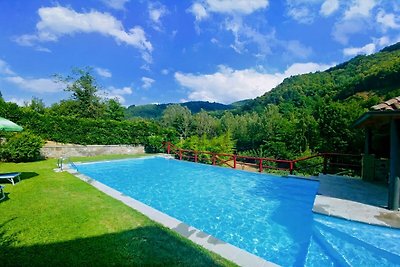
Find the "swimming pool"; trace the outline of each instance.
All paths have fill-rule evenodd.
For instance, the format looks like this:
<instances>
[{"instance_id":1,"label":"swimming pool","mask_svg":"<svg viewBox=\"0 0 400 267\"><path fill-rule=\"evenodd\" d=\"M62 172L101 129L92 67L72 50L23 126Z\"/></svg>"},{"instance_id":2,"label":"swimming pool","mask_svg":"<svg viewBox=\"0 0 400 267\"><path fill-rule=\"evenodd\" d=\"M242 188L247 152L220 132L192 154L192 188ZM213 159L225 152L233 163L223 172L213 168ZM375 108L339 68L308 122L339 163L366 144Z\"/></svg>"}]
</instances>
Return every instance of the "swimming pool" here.
<instances>
[{"instance_id":1,"label":"swimming pool","mask_svg":"<svg viewBox=\"0 0 400 267\"><path fill-rule=\"evenodd\" d=\"M362 224L315 214L311 211L318 186L318 182L242 171L157 157L84 164L78 165L78 171L129 196L213 236L272 262L285 266L344 266L348 265L359 266L393 266L400 265L400 230Z\"/></svg>"}]
</instances>

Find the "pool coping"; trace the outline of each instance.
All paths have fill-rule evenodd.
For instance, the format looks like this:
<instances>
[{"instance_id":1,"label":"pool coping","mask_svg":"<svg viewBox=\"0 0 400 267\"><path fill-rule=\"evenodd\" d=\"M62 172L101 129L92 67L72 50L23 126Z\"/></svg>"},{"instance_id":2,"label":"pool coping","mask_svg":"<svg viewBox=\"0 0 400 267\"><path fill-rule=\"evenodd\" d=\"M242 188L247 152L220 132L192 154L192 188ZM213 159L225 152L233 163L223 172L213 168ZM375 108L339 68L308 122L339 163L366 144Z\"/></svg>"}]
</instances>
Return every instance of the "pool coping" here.
<instances>
[{"instance_id":1,"label":"pool coping","mask_svg":"<svg viewBox=\"0 0 400 267\"><path fill-rule=\"evenodd\" d=\"M237 247L233 245L220 240L200 230L147 205L114 189L71 168L67 167L64 170L83 181L91 185L97 189L130 207L138 211L148 217L152 220L170 229L197 244L239 265L240 266L247 266L251 267L256 266L263 266L267 267L278 266L278 265Z\"/></svg>"}]
</instances>

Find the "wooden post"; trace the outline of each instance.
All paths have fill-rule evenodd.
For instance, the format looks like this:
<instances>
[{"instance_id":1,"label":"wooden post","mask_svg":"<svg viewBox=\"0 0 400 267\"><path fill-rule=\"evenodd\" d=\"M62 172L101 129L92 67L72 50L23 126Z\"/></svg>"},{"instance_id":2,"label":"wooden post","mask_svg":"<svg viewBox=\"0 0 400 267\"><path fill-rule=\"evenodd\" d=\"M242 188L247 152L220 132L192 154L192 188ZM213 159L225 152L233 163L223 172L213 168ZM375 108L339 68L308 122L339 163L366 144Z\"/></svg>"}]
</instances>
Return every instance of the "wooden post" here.
<instances>
[{"instance_id":1,"label":"wooden post","mask_svg":"<svg viewBox=\"0 0 400 267\"><path fill-rule=\"evenodd\" d=\"M292 161L290 161L290 170L289 171L291 175L293 174L294 166L294 162Z\"/></svg>"},{"instance_id":2,"label":"wooden post","mask_svg":"<svg viewBox=\"0 0 400 267\"><path fill-rule=\"evenodd\" d=\"M327 170L328 166L327 167L328 163L328 159L326 155L324 155L323 164L323 174L327 174Z\"/></svg>"},{"instance_id":3,"label":"wooden post","mask_svg":"<svg viewBox=\"0 0 400 267\"><path fill-rule=\"evenodd\" d=\"M260 159L259 160L259 172L261 173L263 170L262 161L264 160Z\"/></svg>"},{"instance_id":4,"label":"wooden post","mask_svg":"<svg viewBox=\"0 0 400 267\"><path fill-rule=\"evenodd\" d=\"M197 163L198 159L197 151L194 151L195 156L194 157L195 162Z\"/></svg>"},{"instance_id":5,"label":"wooden post","mask_svg":"<svg viewBox=\"0 0 400 267\"><path fill-rule=\"evenodd\" d=\"M370 128L366 128L365 131L365 139L364 154L371 154L372 135L372 132Z\"/></svg>"},{"instance_id":6,"label":"wooden post","mask_svg":"<svg viewBox=\"0 0 400 267\"><path fill-rule=\"evenodd\" d=\"M233 162L234 160L233 164L235 170L236 168L236 155L233 155Z\"/></svg>"},{"instance_id":7,"label":"wooden post","mask_svg":"<svg viewBox=\"0 0 400 267\"><path fill-rule=\"evenodd\" d=\"M212 153L212 165L216 165L216 162L215 153Z\"/></svg>"},{"instance_id":8,"label":"wooden post","mask_svg":"<svg viewBox=\"0 0 400 267\"><path fill-rule=\"evenodd\" d=\"M182 160L182 149L179 149L179 159Z\"/></svg>"},{"instance_id":9,"label":"wooden post","mask_svg":"<svg viewBox=\"0 0 400 267\"><path fill-rule=\"evenodd\" d=\"M170 142L167 142L167 153L170 154Z\"/></svg>"},{"instance_id":10,"label":"wooden post","mask_svg":"<svg viewBox=\"0 0 400 267\"><path fill-rule=\"evenodd\" d=\"M400 176L400 120L392 119L390 127L390 166L389 189L389 199L388 208L391 210L398 210L399 208L400 180L399 182Z\"/></svg>"}]
</instances>

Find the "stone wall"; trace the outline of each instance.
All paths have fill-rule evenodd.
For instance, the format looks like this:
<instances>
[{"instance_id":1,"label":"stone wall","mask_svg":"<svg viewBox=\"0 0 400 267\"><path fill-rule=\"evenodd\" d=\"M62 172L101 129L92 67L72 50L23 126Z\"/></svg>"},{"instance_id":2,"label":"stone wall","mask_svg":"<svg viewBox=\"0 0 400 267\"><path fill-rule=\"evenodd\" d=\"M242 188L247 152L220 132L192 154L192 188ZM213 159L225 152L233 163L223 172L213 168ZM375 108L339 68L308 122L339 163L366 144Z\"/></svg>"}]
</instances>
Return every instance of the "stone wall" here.
<instances>
[{"instance_id":1,"label":"stone wall","mask_svg":"<svg viewBox=\"0 0 400 267\"><path fill-rule=\"evenodd\" d=\"M49 158L69 157L92 156L100 155L121 154L140 154L144 153L144 146L116 145L90 145L86 146L80 145L65 145L59 144L57 145L46 145L41 149L41 153L44 157Z\"/></svg>"}]
</instances>

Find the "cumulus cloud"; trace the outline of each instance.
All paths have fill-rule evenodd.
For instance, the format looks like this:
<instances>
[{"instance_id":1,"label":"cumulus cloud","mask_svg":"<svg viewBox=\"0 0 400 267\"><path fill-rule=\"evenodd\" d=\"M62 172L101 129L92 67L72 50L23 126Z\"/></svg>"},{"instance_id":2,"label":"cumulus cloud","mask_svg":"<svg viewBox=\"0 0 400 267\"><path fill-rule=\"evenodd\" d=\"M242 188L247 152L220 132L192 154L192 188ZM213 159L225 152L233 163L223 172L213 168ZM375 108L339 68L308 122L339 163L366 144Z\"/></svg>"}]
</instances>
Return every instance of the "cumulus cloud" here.
<instances>
[{"instance_id":1,"label":"cumulus cloud","mask_svg":"<svg viewBox=\"0 0 400 267\"><path fill-rule=\"evenodd\" d=\"M153 3L150 3L148 9L149 17L152 23L153 28L160 31L162 26L161 19L161 18L167 14L168 14L168 9L163 5L157 2Z\"/></svg>"},{"instance_id":2,"label":"cumulus cloud","mask_svg":"<svg viewBox=\"0 0 400 267\"><path fill-rule=\"evenodd\" d=\"M332 34L334 39L340 43L343 44L347 44L351 35L361 32L366 30L367 27L369 27L368 22L362 19L358 18L357 19L349 20L342 20L337 22L334 26Z\"/></svg>"},{"instance_id":3,"label":"cumulus cloud","mask_svg":"<svg viewBox=\"0 0 400 267\"><path fill-rule=\"evenodd\" d=\"M392 13L387 13L383 10L380 10L377 15L376 17L376 21L380 24L381 24L384 30L391 29L399 29L400 27L400 17Z\"/></svg>"},{"instance_id":4,"label":"cumulus cloud","mask_svg":"<svg viewBox=\"0 0 400 267\"><path fill-rule=\"evenodd\" d=\"M14 76L5 77L4 80L10 83L15 85L20 88L25 90L37 93L54 93L59 92L64 90L63 85L59 83L56 83L54 80L46 78L26 78L16 75Z\"/></svg>"},{"instance_id":5,"label":"cumulus cloud","mask_svg":"<svg viewBox=\"0 0 400 267\"><path fill-rule=\"evenodd\" d=\"M142 83L142 88L146 89L150 88L155 81L155 80L148 77L142 77L142 80L141 78L143 85Z\"/></svg>"},{"instance_id":6,"label":"cumulus cloud","mask_svg":"<svg viewBox=\"0 0 400 267\"><path fill-rule=\"evenodd\" d=\"M368 55L374 53L376 50L376 46L374 43L370 43L362 47L352 47L346 48L343 50L343 54L346 56L353 56L361 54L365 54Z\"/></svg>"},{"instance_id":7,"label":"cumulus cloud","mask_svg":"<svg viewBox=\"0 0 400 267\"><path fill-rule=\"evenodd\" d=\"M375 7L377 3L376 0L353 0L353 1L349 8L345 11L344 18L346 20L347 20L359 17L369 17L370 15L371 10Z\"/></svg>"},{"instance_id":8,"label":"cumulus cloud","mask_svg":"<svg viewBox=\"0 0 400 267\"><path fill-rule=\"evenodd\" d=\"M254 69L235 70L226 66L219 66L219 70L212 74L196 74L176 72L174 77L178 83L189 90L188 99L193 100L201 100L214 101L224 103L231 103L239 100L257 97L270 90L282 82L284 78L294 75L328 69L332 65L328 65L313 63L296 63L287 68L284 72L278 73L261 73Z\"/></svg>"},{"instance_id":9,"label":"cumulus cloud","mask_svg":"<svg viewBox=\"0 0 400 267\"><path fill-rule=\"evenodd\" d=\"M297 40L291 40L293 41L288 41L285 46L287 50L289 53L297 58L305 59L309 57L312 53L313 52L312 48L304 45L300 42Z\"/></svg>"},{"instance_id":10,"label":"cumulus cloud","mask_svg":"<svg viewBox=\"0 0 400 267\"><path fill-rule=\"evenodd\" d=\"M126 100L124 96L129 95L131 95L133 91L132 88L127 86L122 88L117 88L113 86L111 86L107 88L108 89L98 91L97 95L103 98L110 99L114 99L118 100L121 104L123 104L127 101Z\"/></svg>"},{"instance_id":11,"label":"cumulus cloud","mask_svg":"<svg viewBox=\"0 0 400 267\"><path fill-rule=\"evenodd\" d=\"M263 34L249 26L244 24L241 17L236 16L231 19L227 19L225 22L225 29L233 34L234 38L234 43L229 46L240 54L247 52L246 48L248 44L253 43L257 45L258 49L258 56L265 57L265 55L270 54L271 50L270 46L276 41L275 36L275 30L268 34Z\"/></svg>"},{"instance_id":12,"label":"cumulus cloud","mask_svg":"<svg viewBox=\"0 0 400 267\"><path fill-rule=\"evenodd\" d=\"M320 15L321 14L326 17L331 15L332 14L336 11L338 10L339 6L339 1L337 0L325 0L321 7L320 11Z\"/></svg>"},{"instance_id":13,"label":"cumulus cloud","mask_svg":"<svg viewBox=\"0 0 400 267\"><path fill-rule=\"evenodd\" d=\"M207 17L209 13L215 13L236 14L247 15L252 13L260 9L265 9L269 5L269 0L205 0L203 1L198 1L194 3L189 10L195 16L196 20L201 20Z\"/></svg>"},{"instance_id":14,"label":"cumulus cloud","mask_svg":"<svg viewBox=\"0 0 400 267\"><path fill-rule=\"evenodd\" d=\"M14 75L15 74L11 69L7 62L4 61L0 59L0 74L10 75Z\"/></svg>"},{"instance_id":15,"label":"cumulus cloud","mask_svg":"<svg viewBox=\"0 0 400 267\"><path fill-rule=\"evenodd\" d=\"M124 10L125 8L125 4L131 0L101 0L104 4L111 8L118 10Z\"/></svg>"},{"instance_id":16,"label":"cumulus cloud","mask_svg":"<svg viewBox=\"0 0 400 267\"><path fill-rule=\"evenodd\" d=\"M97 67L95 68L94 69L98 75L99 75L105 78L110 78L112 77L112 73L107 69Z\"/></svg>"},{"instance_id":17,"label":"cumulus cloud","mask_svg":"<svg viewBox=\"0 0 400 267\"><path fill-rule=\"evenodd\" d=\"M208 14L206 9L202 4L195 2L189 9L188 11L192 13L195 17L196 21L200 21L208 17Z\"/></svg>"},{"instance_id":18,"label":"cumulus cloud","mask_svg":"<svg viewBox=\"0 0 400 267\"><path fill-rule=\"evenodd\" d=\"M307 24L311 24L314 20L314 15L311 11L309 7L304 6L300 6L298 7L293 7L288 9L288 15L292 18L300 23Z\"/></svg>"},{"instance_id":19,"label":"cumulus cloud","mask_svg":"<svg viewBox=\"0 0 400 267\"><path fill-rule=\"evenodd\" d=\"M36 25L37 33L33 34L26 34L18 37L14 40L19 44L25 46L32 46L38 42L56 42L61 37L65 35L73 35L79 33L97 33L114 38L118 44L123 43L135 47L141 51L143 59L148 62L151 61L150 54L153 48L151 43L147 40L145 32L140 26L136 26L126 31L121 22L114 17L107 13L103 13L93 10L87 13L80 13L70 8L59 6L54 7L43 7L38 10L40 20Z\"/></svg>"}]
</instances>

